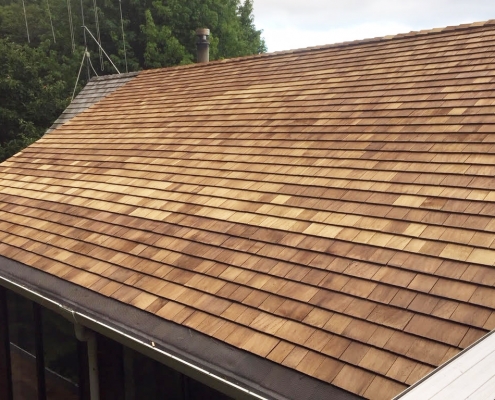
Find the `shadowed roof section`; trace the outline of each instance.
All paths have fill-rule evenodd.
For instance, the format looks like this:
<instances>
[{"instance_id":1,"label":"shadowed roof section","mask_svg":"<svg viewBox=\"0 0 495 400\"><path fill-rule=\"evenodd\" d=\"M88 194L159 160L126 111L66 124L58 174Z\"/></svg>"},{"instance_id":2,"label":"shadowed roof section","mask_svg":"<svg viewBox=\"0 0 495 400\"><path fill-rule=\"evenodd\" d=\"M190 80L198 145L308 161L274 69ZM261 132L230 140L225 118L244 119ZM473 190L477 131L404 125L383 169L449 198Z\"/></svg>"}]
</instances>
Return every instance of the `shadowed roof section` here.
<instances>
[{"instance_id":1,"label":"shadowed roof section","mask_svg":"<svg viewBox=\"0 0 495 400\"><path fill-rule=\"evenodd\" d=\"M495 49L495 21L324 47L141 72L106 97L0 165L0 255L199 332L247 352L368 399L392 398L495 328Z\"/></svg>"},{"instance_id":2,"label":"shadowed roof section","mask_svg":"<svg viewBox=\"0 0 495 400\"><path fill-rule=\"evenodd\" d=\"M130 73L98 77L92 78L73 100L71 103L61 115L48 130L48 133L60 126L102 99L133 78L138 73L132 72Z\"/></svg>"}]
</instances>

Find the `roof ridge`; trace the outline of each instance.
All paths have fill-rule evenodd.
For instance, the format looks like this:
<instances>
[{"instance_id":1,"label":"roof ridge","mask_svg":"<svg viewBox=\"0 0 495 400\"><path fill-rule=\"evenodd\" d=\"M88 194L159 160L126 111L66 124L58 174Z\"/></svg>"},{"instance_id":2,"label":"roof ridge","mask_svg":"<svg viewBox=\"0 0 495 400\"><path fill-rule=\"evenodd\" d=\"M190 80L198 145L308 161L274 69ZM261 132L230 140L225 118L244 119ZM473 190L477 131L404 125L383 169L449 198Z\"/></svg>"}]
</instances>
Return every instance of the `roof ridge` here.
<instances>
[{"instance_id":1,"label":"roof ridge","mask_svg":"<svg viewBox=\"0 0 495 400\"><path fill-rule=\"evenodd\" d=\"M238 62L250 60L263 57L273 57L284 56L299 53L304 53L319 50L359 45L364 44L382 42L399 39L414 38L421 36L436 34L452 31L479 28L486 26L495 25L495 19L489 20L463 24L408 32L371 38L360 39L351 41L347 41L301 48L264 53L238 57L211 61L206 64L200 64L196 63L143 70L139 73L151 73L165 69L175 69L207 67L211 65L218 65L224 63Z\"/></svg>"},{"instance_id":2,"label":"roof ridge","mask_svg":"<svg viewBox=\"0 0 495 400\"><path fill-rule=\"evenodd\" d=\"M407 33L401 33L393 35L380 36L371 38L367 38L341 42L325 45L314 46L292 50L291 52L301 52L309 50L329 48L346 46L364 44L391 40L405 38L410 38L458 30L464 30L483 27L491 25L495 25L495 19L489 20L450 26L427 29L415 31L411 31ZM279 53L283 53L286 51L281 51ZM271 53L276 54L277 52Z\"/></svg>"},{"instance_id":3,"label":"roof ridge","mask_svg":"<svg viewBox=\"0 0 495 400\"><path fill-rule=\"evenodd\" d=\"M130 78L131 77L136 76L142 71L134 71L130 72L120 73L114 74L95 76L90 78L90 82L96 81L100 81L118 79Z\"/></svg>"}]
</instances>

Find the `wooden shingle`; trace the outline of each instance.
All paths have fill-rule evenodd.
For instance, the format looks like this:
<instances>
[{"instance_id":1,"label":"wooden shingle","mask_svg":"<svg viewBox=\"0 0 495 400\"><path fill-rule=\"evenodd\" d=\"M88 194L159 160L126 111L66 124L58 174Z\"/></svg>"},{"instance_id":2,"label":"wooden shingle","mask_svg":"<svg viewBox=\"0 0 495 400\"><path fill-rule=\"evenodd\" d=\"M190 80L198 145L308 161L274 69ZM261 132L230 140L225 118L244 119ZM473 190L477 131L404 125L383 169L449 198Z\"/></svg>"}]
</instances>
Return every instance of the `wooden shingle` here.
<instances>
[{"instance_id":1,"label":"wooden shingle","mask_svg":"<svg viewBox=\"0 0 495 400\"><path fill-rule=\"evenodd\" d=\"M490 22L459 27L209 63L143 71L127 75L93 79L47 135L0 165L0 255L194 330L224 343L367 398L391 398L495 328L495 180L495 108L493 50L495 44L494 23ZM99 101L85 111L88 93L97 90Z\"/></svg>"}]
</instances>

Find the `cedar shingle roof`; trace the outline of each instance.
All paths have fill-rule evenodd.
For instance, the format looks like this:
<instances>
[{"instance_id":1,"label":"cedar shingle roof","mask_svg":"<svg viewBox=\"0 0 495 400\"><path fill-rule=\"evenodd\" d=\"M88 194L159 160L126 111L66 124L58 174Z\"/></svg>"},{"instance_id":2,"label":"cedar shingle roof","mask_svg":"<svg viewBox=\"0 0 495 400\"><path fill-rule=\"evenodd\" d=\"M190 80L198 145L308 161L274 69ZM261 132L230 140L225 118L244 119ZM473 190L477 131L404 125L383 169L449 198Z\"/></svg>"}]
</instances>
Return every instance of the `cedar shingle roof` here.
<instances>
[{"instance_id":1,"label":"cedar shingle roof","mask_svg":"<svg viewBox=\"0 0 495 400\"><path fill-rule=\"evenodd\" d=\"M183 67L144 71L92 106L0 166L0 254L172 321L367 398L390 399L495 327L495 114L495 21L459 27Z\"/></svg>"}]
</instances>

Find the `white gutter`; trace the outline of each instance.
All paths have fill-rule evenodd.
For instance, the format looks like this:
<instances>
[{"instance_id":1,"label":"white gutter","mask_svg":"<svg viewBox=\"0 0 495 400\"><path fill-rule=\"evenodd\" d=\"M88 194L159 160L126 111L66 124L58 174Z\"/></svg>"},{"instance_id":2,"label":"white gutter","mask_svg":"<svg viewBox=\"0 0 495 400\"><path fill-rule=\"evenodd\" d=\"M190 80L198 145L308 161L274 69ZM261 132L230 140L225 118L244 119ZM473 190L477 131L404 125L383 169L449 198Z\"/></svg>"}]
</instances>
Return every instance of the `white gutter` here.
<instances>
[{"instance_id":1,"label":"white gutter","mask_svg":"<svg viewBox=\"0 0 495 400\"><path fill-rule=\"evenodd\" d=\"M3 286L16 292L54 311L75 323L89 329L94 329L105 333L108 337L116 339L121 342L125 342L129 343L130 347L145 354L160 354L158 358L168 360L167 364L172 365L180 366L182 370L187 370L192 376L214 388L219 388L227 394L240 399L251 399L268 400L268 399L223 378L168 352L155 347L155 343L151 341L147 343L78 311L73 310L45 296L0 275L0 281L5 283Z\"/></svg>"}]
</instances>

